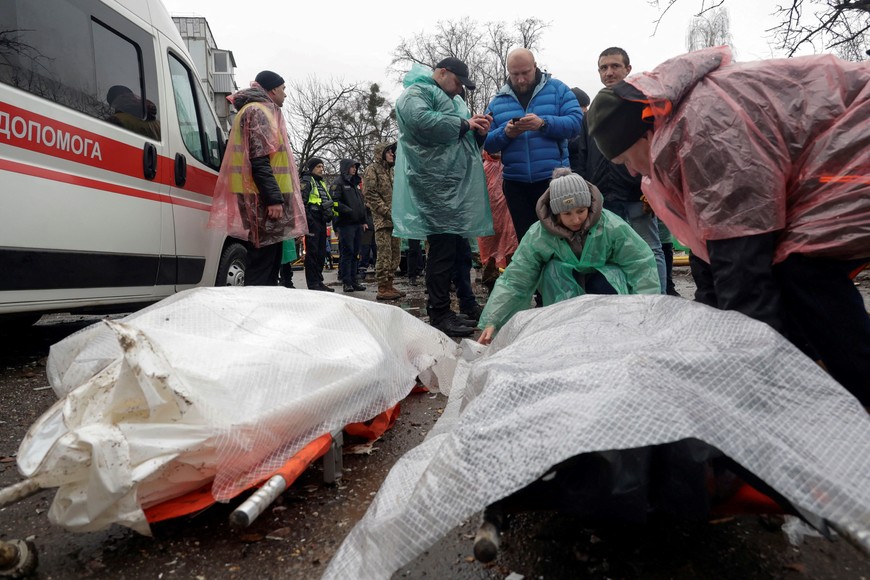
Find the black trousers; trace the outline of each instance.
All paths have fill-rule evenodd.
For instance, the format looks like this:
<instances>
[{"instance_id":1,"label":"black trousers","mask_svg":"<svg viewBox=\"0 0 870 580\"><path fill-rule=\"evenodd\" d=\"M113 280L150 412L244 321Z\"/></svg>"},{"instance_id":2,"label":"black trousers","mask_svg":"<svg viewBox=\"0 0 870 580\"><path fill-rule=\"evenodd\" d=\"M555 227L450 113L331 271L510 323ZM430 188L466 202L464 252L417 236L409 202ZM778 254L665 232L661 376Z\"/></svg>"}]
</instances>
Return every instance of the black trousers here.
<instances>
[{"instance_id":1,"label":"black trousers","mask_svg":"<svg viewBox=\"0 0 870 580\"><path fill-rule=\"evenodd\" d=\"M432 234L427 237L429 244L426 263L426 286L428 294L428 302L427 307L431 324L437 324L450 314L450 289L458 253L462 251L464 239L460 235L454 234Z\"/></svg>"},{"instance_id":2,"label":"black trousers","mask_svg":"<svg viewBox=\"0 0 870 580\"><path fill-rule=\"evenodd\" d=\"M304 266L307 288L312 289L323 285L324 280L322 274L325 262L326 244L326 224L318 221L309 220L309 234L305 239L305 249Z\"/></svg>"},{"instance_id":3,"label":"black trousers","mask_svg":"<svg viewBox=\"0 0 870 580\"><path fill-rule=\"evenodd\" d=\"M846 261L812 258L795 253L774 267L774 274L782 290L783 306L792 328L798 331L814 350L831 375L854 395L866 407L870 407L870 319L860 293L849 276L852 271L869 260Z\"/></svg>"},{"instance_id":4,"label":"black trousers","mask_svg":"<svg viewBox=\"0 0 870 580\"><path fill-rule=\"evenodd\" d=\"M844 261L793 254L780 263L772 266L776 233L724 240L708 241L709 265L693 255L690 262L697 289L696 300L725 310L736 310L772 326L808 355L823 362L829 373L866 406L870 406L870 319L860 294L848 274L869 259Z\"/></svg>"},{"instance_id":5,"label":"black trousers","mask_svg":"<svg viewBox=\"0 0 870 580\"><path fill-rule=\"evenodd\" d=\"M281 264L282 252L282 243L277 243L257 248L248 243L248 255L247 266L245 274L245 286L275 286L278 282L278 276Z\"/></svg>"},{"instance_id":6,"label":"black trousers","mask_svg":"<svg viewBox=\"0 0 870 580\"><path fill-rule=\"evenodd\" d=\"M503 183L503 192L516 232L518 240L521 240L526 232L538 219L536 212L537 201L549 186L549 179L530 183L509 180L505 179Z\"/></svg>"},{"instance_id":7,"label":"black trousers","mask_svg":"<svg viewBox=\"0 0 870 580\"><path fill-rule=\"evenodd\" d=\"M408 242L407 259L406 263L407 269L407 275L410 277L415 277L421 274L424 269L424 258L421 240L409 239Z\"/></svg>"},{"instance_id":8,"label":"black trousers","mask_svg":"<svg viewBox=\"0 0 870 580\"><path fill-rule=\"evenodd\" d=\"M662 251L664 255L666 276L666 294L675 296L679 295L676 290L672 274L673 270L674 248L673 243L662 242Z\"/></svg>"},{"instance_id":9,"label":"black trousers","mask_svg":"<svg viewBox=\"0 0 870 580\"><path fill-rule=\"evenodd\" d=\"M467 238L461 238L460 242L457 249L455 267L452 282L455 287L458 300L459 300L460 311L464 312L478 308L478 303L471 284L471 272L473 264L472 254L470 244Z\"/></svg>"}]
</instances>

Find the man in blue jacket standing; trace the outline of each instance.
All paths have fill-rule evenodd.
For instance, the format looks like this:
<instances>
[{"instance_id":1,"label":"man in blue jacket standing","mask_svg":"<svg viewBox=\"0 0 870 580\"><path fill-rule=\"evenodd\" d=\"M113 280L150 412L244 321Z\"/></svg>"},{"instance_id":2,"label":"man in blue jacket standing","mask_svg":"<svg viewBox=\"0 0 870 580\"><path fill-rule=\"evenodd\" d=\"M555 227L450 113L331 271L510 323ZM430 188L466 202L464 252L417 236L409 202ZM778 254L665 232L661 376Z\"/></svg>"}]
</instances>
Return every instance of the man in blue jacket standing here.
<instances>
[{"instance_id":1,"label":"man in blue jacket standing","mask_svg":"<svg viewBox=\"0 0 870 580\"><path fill-rule=\"evenodd\" d=\"M568 151L568 140L579 135L583 115L579 102L568 86L538 68L532 52L524 48L518 48L508 53L507 64L508 79L487 107L495 120L483 147L490 153L501 152L503 164L503 191L519 240L537 219L535 208L538 200L547 188L554 168L569 166Z\"/></svg>"}]
</instances>

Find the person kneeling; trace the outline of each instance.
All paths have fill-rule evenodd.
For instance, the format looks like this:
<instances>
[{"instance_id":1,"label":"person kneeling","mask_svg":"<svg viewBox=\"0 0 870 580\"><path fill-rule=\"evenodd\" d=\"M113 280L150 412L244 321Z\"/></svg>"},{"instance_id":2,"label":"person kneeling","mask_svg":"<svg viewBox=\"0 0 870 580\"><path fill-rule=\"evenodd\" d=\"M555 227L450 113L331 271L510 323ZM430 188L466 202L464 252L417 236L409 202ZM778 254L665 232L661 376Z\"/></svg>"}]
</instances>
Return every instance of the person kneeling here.
<instances>
[{"instance_id":1,"label":"person kneeling","mask_svg":"<svg viewBox=\"0 0 870 580\"><path fill-rule=\"evenodd\" d=\"M477 341L489 345L495 333L517 312L529 308L535 289L540 291L544 306L585 294L660 294L660 285L655 258L647 243L623 220L603 207L603 198L597 188L569 169L560 167L555 169L549 187L537 202L536 211L539 219L522 238L509 266L497 280L479 320L478 328L484 329Z\"/></svg>"}]
</instances>

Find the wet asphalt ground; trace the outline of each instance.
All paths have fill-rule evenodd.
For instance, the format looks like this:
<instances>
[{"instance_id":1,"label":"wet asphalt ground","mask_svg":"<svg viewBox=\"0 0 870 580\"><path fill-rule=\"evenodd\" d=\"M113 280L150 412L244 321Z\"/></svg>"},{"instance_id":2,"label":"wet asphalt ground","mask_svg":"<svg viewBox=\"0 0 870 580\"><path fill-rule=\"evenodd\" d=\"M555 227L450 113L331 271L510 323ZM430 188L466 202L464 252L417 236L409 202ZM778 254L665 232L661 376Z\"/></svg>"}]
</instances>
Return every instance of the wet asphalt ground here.
<instances>
[{"instance_id":1,"label":"wet asphalt ground","mask_svg":"<svg viewBox=\"0 0 870 580\"><path fill-rule=\"evenodd\" d=\"M203 578L319 578L346 534L364 513L391 466L407 451L420 443L444 410L445 397L421 392L405 398L397 424L368 449L352 446L360 441L346 440L346 448L370 452L345 454L343 478L335 485L323 484L323 466L317 461L251 526L242 530L231 528L227 517L245 496L226 504L219 504L195 515L153 525L153 537L141 536L119 526L93 533L71 533L51 525L46 514L54 493L49 489L0 510L0 540L30 539L37 548L40 561L35 578ZM394 574L398 578L520 579L527 578L870 578L870 561L841 539L808 538L799 548L790 545L779 528L780 518L732 517L708 523L662 522L640 526L590 526L564 514L530 513L514 517L496 563L485 566L472 559L472 540L479 522L478 515L454 529L420 557ZM20 481L14 455L28 427L56 400L44 374L48 346L101 317L52 314L31 328L0 328L0 488ZM405 278L397 278L396 285L409 295L395 304L423 318L426 298L422 286L409 287ZM689 299L694 289L687 268L675 268L676 289ZM870 275L865 272L857 280L870 308ZM374 301L376 286L372 281L366 290L353 296ZM341 292L333 271L326 272L327 282ZM294 277L297 287L304 287L304 276L298 271ZM475 285L482 302L487 292Z\"/></svg>"}]
</instances>

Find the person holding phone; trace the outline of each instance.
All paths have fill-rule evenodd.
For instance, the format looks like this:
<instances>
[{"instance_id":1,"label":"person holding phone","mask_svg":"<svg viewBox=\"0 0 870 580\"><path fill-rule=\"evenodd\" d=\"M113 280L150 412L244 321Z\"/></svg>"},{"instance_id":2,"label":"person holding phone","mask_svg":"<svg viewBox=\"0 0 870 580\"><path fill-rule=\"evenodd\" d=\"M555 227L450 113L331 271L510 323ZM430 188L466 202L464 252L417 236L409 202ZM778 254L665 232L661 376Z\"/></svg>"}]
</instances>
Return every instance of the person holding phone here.
<instances>
[{"instance_id":1,"label":"person holding phone","mask_svg":"<svg viewBox=\"0 0 870 580\"><path fill-rule=\"evenodd\" d=\"M467 64L455 57L446 57L431 68L416 63L404 78L405 89L396 102L396 113L399 135L394 172L392 214L394 235L408 239L425 239L428 243L426 266L427 311L431 325L452 337L467 337L475 332L475 324L452 310L450 290L458 258L468 250L467 238L493 234L493 224L480 146L490 128L491 116L471 113L461 95L464 91L475 89Z\"/></svg>"},{"instance_id":2,"label":"person holding phone","mask_svg":"<svg viewBox=\"0 0 870 580\"><path fill-rule=\"evenodd\" d=\"M490 154L501 153L503 164L503 192L519 240L537 219L535 208L537 201L548 187L553 170L557 167L569 167L567 140L579 135L583 114L577 99L567 85L538 68L532 51L520 47L508 53L507 64L508 80L486 107L494 119L483 148Z\"/></svg>"}]
</instances>

